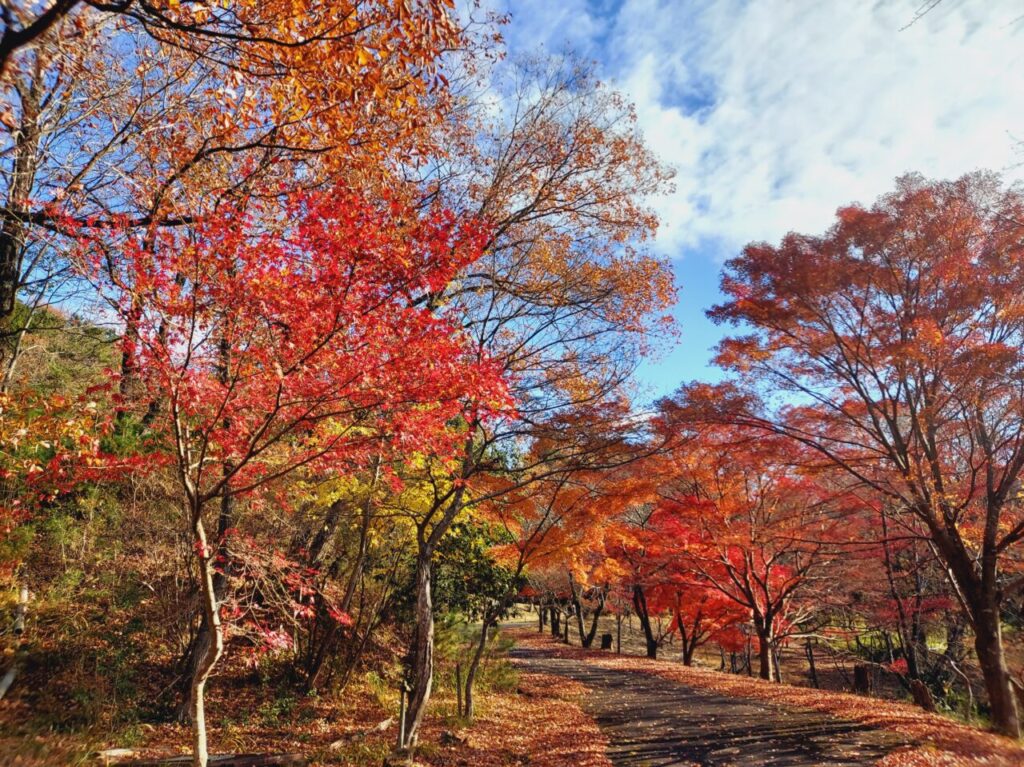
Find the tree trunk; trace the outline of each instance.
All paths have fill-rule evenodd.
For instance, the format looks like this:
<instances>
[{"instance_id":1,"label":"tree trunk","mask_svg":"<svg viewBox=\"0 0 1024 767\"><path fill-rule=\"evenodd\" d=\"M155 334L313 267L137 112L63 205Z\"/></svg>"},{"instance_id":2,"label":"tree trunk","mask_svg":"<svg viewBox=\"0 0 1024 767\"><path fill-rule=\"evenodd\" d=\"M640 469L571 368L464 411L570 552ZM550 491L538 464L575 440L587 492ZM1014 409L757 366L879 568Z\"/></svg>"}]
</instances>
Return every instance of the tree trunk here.
<instances>
[{"instance_id":1,"label":"tree trunk","mask_svg":"<svg viewBox=\"0 0 1024 767\"><path fill-rule=\"evenodd\" d=\"M682 661L684 666L692 666L694 653L696 648L695 642L688 645L684 642L682 650Z\"/></svg>"},{"instance_id":2,"label":"tree trunk","mask_svg":"<svg viewBox=\"0 0 1024 767\"><path fill-rule=\"evenodd\" d=\"M647 658L657 658L658 643L653 634L645 596L642 588L639 584L633 586L633 601L634 609L640 622L645 637Z\"/></svg>"},{"instance_id":3,"label":"tree trunk","mask_svg":"<svg viewBox=\"0 0 1024 767\"><path fill-rule=\"evenodd\" d=\"M912 679L909 686L915 703L927 712L932 713L936 712L936 708L934 700L928 687L920 679Z\"/></svg>"},{"instance_id":4,"label":"tree trunk","mask_svg":"<svg viewBox=\"0 0 1024 767\"><path fill-rule=\"evenodd\" d=\"M368 495L362 505L357 550L338 609L348 615L358 585L361 581L368 552L370 527L373 520L373 495L379 479L380 469L380 458L374 459ZM311 633L309 652L305 666L307 691L316 688L327 660L334 651L342 634L341 627L337 620L325 609L318 609L315 621L322 629L319 646L314 647ZM308 550L307 560L313 568L319 568L326 544L333 536L337 529L343 512L343 506L339 500L330 506L323 524L318 530ZM339 567L341 559L340 555L333 567Z\"/></svg>"},{"instance_id":5,"label":"tree trunk","mask_svg":"<svg viewBox=\"0 0 1024 767\"><path fill-rule=\"evenodd\" d=\"M7 212L0 218L0 319L5 320L14 313L22 278L21 274L29 226L25 217L34 186L38 166L41 135L39 122L42 102L42 90L45 81L39 52L34 58L32 82L27 88L21 90L21 119L14 138L12 172L10 177L6 205Z\"/></svg>"},{"instance_id":6,"label":"tree trunk","mask_svg":"<svg viewBox=\"0 0 1024 767\"><path fill-rule=\"evenodd\" d=\"M682 602L682 593L676 592L675 621L679 632L681 644L681 659L684 666L691 666L695 652L701 638L701 625L703 618L703 609L699 610L693 623L693 631L688 633L683 619ZM723 657L723 668L724 666L724 655Z\"/></svg>"},{"instance_id":7,"label":"tree trunk","mask_svg":"<svg viewBox=\"0 0 1024 767\"><path fill-rule=\"evenodd\" d=\"M340 499L334 501L328 507L321 523L307 543L303 546L302 538L298 538L292 549L297 552L300 548L305 548L305 559L311 567L317 567L324 553L327 543L333 538L343 514L347 510L345 501Z\"/></svg>"},{"instance_id":8,"label":"tree trunk","mask_svg":"<svg viewBox=\"0 0 1024 767\"><path fill-rule=\"evenodd\" d=\"M489 618L485 615L482 625L479 638L466 676L464 700L464 716L471 721L474 715L474 705L473 688L476 674L486 647L488 632L492 624Z\"/></svg>"},{"instance_id":9,"label":"tree trunk","mask_svg":"<svg viewBox=\"0 0 1024 767\"><path fill-rule=\"evenodd\" d=\"M13 629L13 633L18 642L14 657L8 670L0 680L0 700L1 702L15 680L28 655L28 644L25 638L26 618L30 595L27 583L22 582L18 590L19 594Z\"/></svg>"},{"instance_id":10,"label":"tree trunk","mask_svg":"<svg viewBox=\"0 0 1024 767\"><path fill-rule=\"evenodd\" d=\"M770 621L756 616L754 622L759 645L758 651L759 669L759 678L770 681L775 678L774 662Z\"/></svg>"},{"instance_id":11,"label":"tree trunk","mask_svg":"<svg viewBox=\"0 0 1024 767\"><path fill-rule=\"evenodd\" d=\"M195 536L200 580L202 604L206 621L210 629L210 641L199 659L192 678L190 690L190 710L193 734L193 755L192 762L195 767L207 767L208 754L204 699L205 686L216 664L223 652L223 635L214 583L214 571L213 564L215 553L210 548L201 518L201 509L193 509L193 532Z\"/></svg>"},{"instance_id":12,"label":"tree trunk","mask_svg":"<svg viewBox=\"0 0 1024 767\"><path fill-rule=\"evenodd\" d=\"M431 548L422 548L417 560L416 577L416 595L415 618L416 623L411 670L411 677L412 690L406 714L405 741L401 746L407 750L415 747L422 722L431 693L433 671L434 625L432 598L432 575Z\"/></svg>"},{"instance_id":13,"label":"tree trunk","mask_svg":"<svg viewBox=\"0 0 1024 767\"><path fill-rule=\"evenodd\" d=\"M773 659L770 644L768 639L759 635L759 651L758 655L759 663L759 678L771 681L774 679Z\"/></svg>"},{"instance_id":14,"label":"tree trunk","mask_svg":"<svg viewBox=\"0 0 1024 767\"><path fill-rule=\"evenodd\" d=\"M1001 508L999 504L989 502L980 561L968 550L956 528L945 527L936 523L928 509L917 512L930 527L932 539L941 558L947 566L947 574L955 588L975 633L975 650L986 688L993 728L1001 734L1018 739L1021 734L1018 704L1013 688L1013 683L1006 664L1002 641L1000 608L1003 597L998 577L998 551L996 542Z\"/></svg>"},{"instance_id":15,"label":"tree trunk","mask_svg":"<svg viewBox=\"0 0 1024 767\"><path fill-rule=\"evenodd\" d=\"M345 665L338 691L339 693L344 691L353 671L360 659L375 628L380 625L381 619L395 584L396 575L400 561L400 557L395 557L391 565L380 596L375 605L366 610L364 599L360 599L359 617L356 624L353 628L352 642L349 643ZM360 638L359 627L365 620L365 627Z\"/></svg>"},{"instance_id":16,"label":"tree trunk","mask_svg":"<svg viewBox=\"0 0 1024 767\"><path fill-rule=\"evenodd\" d=\"M212 643L212 633L207 612L203 609L200 618L200 623L195 637L187 649L179 667L184 669L181 677L184 683L180 693L182 697L176 713L176 721L186 725L192 723L192 681L196 677L203 658L210 652ZM234 524L234 498L226 493L221 498L217 530L218 535L217 552L219 556L226 558L227 552L226 541L227 533ZM221 570L212 573L213 591L217 607L224 601L227 584L227 577ZM200 598L202 599L202 584L203 576L200 572Z\"/></svg>"},{"instance_id":17,"label":"tree trunk","mask_svg":"<svg viewBox=\"0 0 1024 767\"><path fill-rule=\"evenodd\" d=\"M950 579L956 587L974 630L976 655L986 688L993 730L1009 737L1019 738L1021 734L1018 705L1005 659L1002 640L1000 607L1001 595L997 574L997 560L993 542L987 539L981 559L981 574L977 569L977 564L961 541L941 528L932 528L932 536L941 555L948 566ZM986 537L994 535L994 522L999 520L990 509Z\"/></svg>"},{"instance_id":18,"label":"tree trunk","mask_svg":"<svg viewBox=\"0 0 1024 767\"><path fill-rule=\"evenodd\" d=\"M599 591L597 605L592 616L590 629L581 641L584 648L591 648L598 631L600 618L603 613L607 596L608 587L606 586Z\"/></svg>"},{"instance_id":19,"label":"tree trunk","mask_svg":"<svg viewBox=\"0 0 1024 767\"><path fill-rule=\"evenodd\" d=\"M1002 641L999 609L991 602L975 612L974 618L975 638L975 648L985 684L991 711L991 719L994 729L1004 735L1014 738L1019 738L1021 734L1017 701L1012 685L1010 673L1006 664Z\"/></svg>"},{"instance_id":20,"label":"tree trunk","mask_svg":"<svg viewBox=\"0 0 1024 767\"><path fill-rule=\"evenodd\" d=\"M865 664L856 664L854 667L854 677L853 686L854 692L866 695L870 695L872 691L872 683L870 671L870 667Z\"/></svg>"},{"instance_id":21,"label":"tree trunk","mask_svg":"<svg viewBox=\"0 0 1024 767\"><path fill-rule=\"evenodd\" d=\"M219 613L219 606L223 602L227 585L227 577L223 570L228 567L227 535L235 523L235 502L228 483L234 468L231 462L225 461L222 468L224 485L220 500L217 530L217 556L224 563L220 571L212 573L212 596L214 613ZM215 643L214 633L217 629L213 627L208 614L204 609L191 654L186 658L184 679L195 679L206 657L213 651ZM228 385L230 370L230 344L222 337L218 344L218 379L222 385ZM194 690L190 688L187 708L183 705L179 707L178 720L187 724L192 718ZM122 372L126 374L134 363L126 347L122 361ZM195 518L201 526L201 508L196 508ZM230 426L230 420L226 418L221 422L226 431ZM204 575L200 572L201 590L205 587ZM203 529L203 540L206 545L205 533ZM128 394L126 389L121 394Z\"/></svg>"},{"instance_id":22,"label":"tree trunk","mask_svg":"<svg viewBox=\"0 0 1024 767\"><path fill-rule=\"evenodd\" d=\"M809 636L806 641L805 650L808 661L810 678L815 689L819 689L820 687L819 681L816 670L815 659L812 641Z\"/></svg>"},{"instance_id":23,"label":"tree trunk","mask_svg":"<svg viewBox=\"0 0 1024 767\"><path fill-rule=\"evenodd\" d=\"M586 642L586 635L581 599L574 579L571 572L568 575L570 590L572 608L576 619L578 635L582 647L589 647L589 643ZM568 637L568 631L565 636Z\"/></svg>"},{"instance_id":24,"label":"tree trunk","mask_svg":"<svg viewBox=\"0 0 1024 767\"><path fill-rule=\"evenodd\" d=\"M456 488L439 517L434 516L441 509L436 505L421 523L417 533L419 551L417 557L416 580L415 631L410 671L412 688L404 722L405 742L399 747L407 752L415 748L419 730L431 695L433 667L434 627L432 599L432 556L437 546L463 507L462 502L465 492L465 481L475 465L473 437L467 437L461 475L462 481ZM478 424L470 424L469 433L474 434ZM429 521L433 519L433 528L429 528Z\"/></svg>"},{"instance_id":25,"label":"tree trunk","mask_svg":"<svg viewBox=\"0 0 1024 767\"><path fill-rule=\"evenodd\" d=\"M457 696L457 715L461 717L464 715L463 692L463 683L460 662L456 662L455 669L455 680Z\"/></svg>"}]
</instances>

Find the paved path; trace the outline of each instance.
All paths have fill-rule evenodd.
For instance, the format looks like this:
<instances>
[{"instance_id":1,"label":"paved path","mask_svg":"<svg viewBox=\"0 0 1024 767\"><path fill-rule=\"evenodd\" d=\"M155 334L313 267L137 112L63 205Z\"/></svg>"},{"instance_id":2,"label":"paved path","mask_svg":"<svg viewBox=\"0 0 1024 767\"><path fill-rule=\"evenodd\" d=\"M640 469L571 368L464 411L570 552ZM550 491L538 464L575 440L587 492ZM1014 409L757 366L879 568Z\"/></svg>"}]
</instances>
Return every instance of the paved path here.
<instances>
[{"instance_id":1,"label":"paved path","mask_svg":"<svg viewBox=\"0 0 1024 767\"><path fill-rule=\"evenodd\" d=\"M588 686L592 692L581 702L610 740L608 754L614 764L629 767L661 767L699 764L708 767L836 767L850 765L869 765L903 743L897 735L852 722L834 719L820 712L739 699L691 687L642 672L614 670L593 666L580 659L560 658L540 649L515 647L511 655L528 670L572 678Z\"/></svg>"}]
</instances>

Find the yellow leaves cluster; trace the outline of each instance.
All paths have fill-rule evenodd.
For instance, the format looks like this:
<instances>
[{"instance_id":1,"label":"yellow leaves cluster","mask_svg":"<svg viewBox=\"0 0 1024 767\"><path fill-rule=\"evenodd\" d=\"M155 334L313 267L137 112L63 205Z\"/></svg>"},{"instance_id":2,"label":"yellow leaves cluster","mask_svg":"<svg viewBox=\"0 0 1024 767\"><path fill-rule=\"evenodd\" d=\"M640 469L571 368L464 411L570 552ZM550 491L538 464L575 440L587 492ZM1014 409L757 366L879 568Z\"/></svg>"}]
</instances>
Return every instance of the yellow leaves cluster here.
<instances>
[{"instance_id":1,"label":"yellow leaves cluster","mask_svg":"<svg viewBox=\"0 0 1024 767\"><path fill-rule=\"evenodd\" d=\"M28 477L42 472L46 462L59 452L71 452L86 461L97 451L99 435L97 429L98 407L95 401L75 402L56 395L50 397L16 396L6 393L0 395L0 471L7 477Z\"/></svg>"}]
</instances>

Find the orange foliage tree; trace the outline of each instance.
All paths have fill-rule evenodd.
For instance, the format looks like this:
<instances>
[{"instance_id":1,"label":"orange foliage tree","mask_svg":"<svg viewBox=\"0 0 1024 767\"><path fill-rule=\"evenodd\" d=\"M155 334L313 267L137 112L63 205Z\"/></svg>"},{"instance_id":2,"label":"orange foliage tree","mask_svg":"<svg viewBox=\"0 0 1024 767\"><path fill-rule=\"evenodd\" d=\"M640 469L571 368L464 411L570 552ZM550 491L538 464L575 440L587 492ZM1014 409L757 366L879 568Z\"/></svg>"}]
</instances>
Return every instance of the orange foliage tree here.
<instances>
[{"instance_id":1,"label":"orange foliage tree","mask_svg":"<svg viewBox=\"0 0 1024 767\"><path fill-rule=\"evenodd\" d=\"M808 618L799 598L820 576L834 550L835 522L829 517L835 503L834 493L800 468L800 456L794 452L792 443L781 437L769 438L755 430L726 426L692 426L694 412L677 401L663 401L661 427L671 430L678 441L660 490L661 499L652 523L701 583L712 588L747 612L759 642L759 675L766 680L780 678L775 659L778 643L788 630Z\"/></svg>"},{"instance_id":2,"label":"orange foliage tree","mask_svg":"<svg viewBox=\"0 0 1024 767\"><path fill-rule=\"evenodd\" d=\"M422 301L429 306L446 306L459 314L464 330L482 354L498 361L507 372L518 418L472 425L462 458L456 466L434 464L427 473L436 490L434 503L418 516L418 567L417 624L410 672L413 689L405 745L414 745L432 685L432 619L428 608L432 550L465 506L491 500L494 492L467 492L479 478L509 469L519 477L512 486L557 472L575 448L568 439L557 452L524 457L539 425L590 407L594 413L621 397L639 357L666 326L663 315L675 296L670 266L645 248L658 223L644 199L667 188L671 174L657 162L638 134L634 112L621 96L595 80L590 69L566 58L514 66L499 76L495 87L510 96L496 107L458 109L439 131L449 148L422 167L421 183L425 201L439 200L453 210L487 221L491 229L483 258ZM509 467L495 457L505 454L517 456Z\"/></svg>"},{"instance_id":3,"label":"orange foliage tree","mask_svg":"<svg viewBox=\"0 0 1024 767\"><path fill-rule=\"evenodd\" d=\"M523 576L549 575L565 584L578 621L579 634L585 647L592 643L608 586L614 571L614 561L602 556L606 538L614 537L616 517L622 508L651 488L632 478L627 468L645 453L625 402L563 414L536 426L530 450L523 457L524 463L516 470L481 477L475 484L480 515L498 528L509 542L495 548L492 555L513 574L510 583L518 583ZM481 637L485 635L520 594L510 589L482 616ZM582 590L593 589L599 601L590 631L585 631L580 601ZM472 693L469 676L466 688L467 709L471 712ZM472 663L479 663L479 652Z\"/></svg>"},{"instance_id":4,"label":"orange foliage tree","mask_svg":"<svg viewBox=\"0 0 1024 767\"><path fill-rule=\"evenodd\" d=\"M284 185L307 187L338 180L360 187L385 188L384 179L428 145L429 129L444 112L447 92L436 68L440 53L460 45L462 37L446 0L395 3L370 0L331 4L248 0L229 3L106 3L57 1L44 4L29 2L4 6L4 32L0 41L0 295L0 320L10 317L20 296L40 301L38 294L67 275L66 245L53 236L65 232L65 217L72 214L78 226L131 228L150 241L160 227L186 227L225 200L274 198Z\"/></svg>"},{"instance_id":5,"label":"orange foliage tree","mask_svg":"<svg viewBox=\"0 0 1024 767\"><path fill-rule=\"evenodd\" d=\"M848 477L880 494L931 546L942 563L971 626L995 727L1004 734L1019 735L1018 705L1004 655L1000 613L1004 600L1024 587L1019 543L1024 536L1024 518L1018 488L1024 465L1024 258L1024 192L1002 186L998 177L980 173L941 183L910 175L899 180L897 188L870 207L841 208L835 225L822 236L790 234L778 245L752 244L727 264L721 287L728 299L710 313L716 321L734 323L750 331L721 343L719 362L789 394L781 416L773 419L745 406L736 420L790 437L812 449Z\"/></svg>"}]
</instances>

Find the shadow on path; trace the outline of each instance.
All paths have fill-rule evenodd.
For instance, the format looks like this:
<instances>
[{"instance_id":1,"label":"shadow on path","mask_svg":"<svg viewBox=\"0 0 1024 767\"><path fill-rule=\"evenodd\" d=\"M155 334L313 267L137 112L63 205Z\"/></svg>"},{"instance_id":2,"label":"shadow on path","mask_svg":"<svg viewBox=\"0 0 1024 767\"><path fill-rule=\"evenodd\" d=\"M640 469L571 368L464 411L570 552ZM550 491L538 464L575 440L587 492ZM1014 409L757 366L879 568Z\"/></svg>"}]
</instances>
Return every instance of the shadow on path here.
<instances>
[{"instance_id":1,"label":"shadow on path","mask_svg":"<svg viewBox=\"0 0 1024 767\"><path fill-rule=\"evenodd\" d=\"M697 689L653 675L591 666L577 659L555 657L541 649L515 647L510 654L529 671L559 675L579 681L592 691L581 703L609 738L608 756L615 765L638 767L697 764L710 767L836 767L848 765L869 765L906 742L896 734L829 717L820 712L739 699Z\"/></svg>"}]
</instances>

